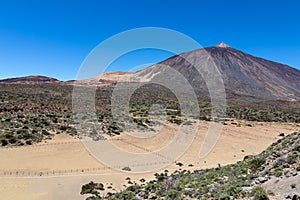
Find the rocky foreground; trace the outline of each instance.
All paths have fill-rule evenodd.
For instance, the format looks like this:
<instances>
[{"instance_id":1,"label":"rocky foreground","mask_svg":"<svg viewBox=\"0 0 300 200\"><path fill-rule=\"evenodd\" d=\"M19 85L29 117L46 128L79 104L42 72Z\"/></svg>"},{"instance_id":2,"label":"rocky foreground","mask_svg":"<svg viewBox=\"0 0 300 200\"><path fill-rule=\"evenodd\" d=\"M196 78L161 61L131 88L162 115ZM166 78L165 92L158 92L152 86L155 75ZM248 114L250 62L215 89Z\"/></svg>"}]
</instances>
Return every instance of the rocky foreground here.
<instances>
[{"instance_id":1,"label":"rocky foreground","mask_svg":"<svg viewBox=\"0 0 300 200\"><path fill-rule=\"evenodd\" d=\"M132 182L128 179L128 187L123 191L116 193L107 193L105 196L101 195L105 189L103 184L91 182L83 186L80 194L91 195L86 200L111 199L137 199L141 200L146 199L220 199L252 199L256 200L273 199L299 199L300 193L300 132L295 132L287 136L281 135L282 139L280 139L259 155L255 156L246 156L244 160L232 165L212 169L191 171L183 170L176 171L171 174L167 172L159 174L155 174L156 178L148 183L141 179L139 184Z\"/></svg>"}]
</instances>

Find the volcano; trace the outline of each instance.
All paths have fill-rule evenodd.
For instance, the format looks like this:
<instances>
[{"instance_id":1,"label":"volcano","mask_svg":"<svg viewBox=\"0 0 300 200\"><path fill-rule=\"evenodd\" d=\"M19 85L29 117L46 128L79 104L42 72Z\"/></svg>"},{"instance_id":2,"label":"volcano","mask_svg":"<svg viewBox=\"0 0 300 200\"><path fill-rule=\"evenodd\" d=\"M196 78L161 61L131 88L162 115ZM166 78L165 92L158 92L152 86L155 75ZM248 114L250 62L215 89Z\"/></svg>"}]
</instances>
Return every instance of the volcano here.
<instances>
[{"instance_id":1,"label":"volcano","mask_svg":"<svg viewBox=\"0 0 300 200\"><path fill-rule=\"evenodd\" d=\"M166 66L176 70L184 76L193 87L196 90L205 95L208 95L207 86L205 80L205 74L199 74L199 70L203 69L207 63L207 60L210 59L221 75L225 87L226 93L228 98L245 97L273 100L300 101L300 71L287 65L282 64L261 58L253 56L233 48L223 42L215 46L199 49L174 56L164 61L137 72L134 75L134 77L141 80L146 78L148 80L157 78L157 77L176 82L171 75L164 73Z\"/></svg>"}]
</instances>

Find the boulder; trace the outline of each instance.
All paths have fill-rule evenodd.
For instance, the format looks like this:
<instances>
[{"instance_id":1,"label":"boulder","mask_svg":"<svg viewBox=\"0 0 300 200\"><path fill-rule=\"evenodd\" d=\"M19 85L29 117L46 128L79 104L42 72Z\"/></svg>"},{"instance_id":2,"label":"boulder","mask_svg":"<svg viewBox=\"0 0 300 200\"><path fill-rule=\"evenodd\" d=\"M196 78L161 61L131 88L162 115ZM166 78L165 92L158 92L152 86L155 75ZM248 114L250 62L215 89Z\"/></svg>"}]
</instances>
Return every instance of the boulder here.
<instances>
[{"instance_id":1,"label":"boulder","mask_svg":"<svg viewBox=\"0 0 300 200\"><path fill-rule=\"evenodd\" d=\"M290 194L286 193L283 195L285 199L291 199L291 198Z\"/></svg>"},{"instance_id":2,"label":"boulder","mask_svg":"<svg viewBox=\"0 0 300 200\"><path fill-rule=\"evenodd\" d=\"M285 168L284 170L283 168L283 174L286 176L284 177L288 177L287 178L292 176L293 172L293 170L289 168Z\"/></svg>"},{"instance_id":3,"label":"boulder","mask_svg":"<svg viewBox=\"0 0 300 200\"><path fill-rule=\"evenodd\" d=\"M262 183L264 183L268 181L268 178L264 177L258 177L256 180L256 182L257 184Z\"/></svg>"},{"instance_id":4,"label":"boulder","mask_svg":"<svg viewBox=\"0 0 300 200\"><path fill-rule=\"evenodd\" d=\"M298 194L292 194L291 197L292 195L292 200L300 200L300 198Z\"/></svg>"},{"instance_id":5,"label":"boulder","mask_svg":"<svg viewBox=\"0 0 300 200\"><path fill-rule=\"evenodd\" d=\"M158 197L156 193L150 193L148 197L148 199L157 199Z\"/></svg>"}]
</instances>

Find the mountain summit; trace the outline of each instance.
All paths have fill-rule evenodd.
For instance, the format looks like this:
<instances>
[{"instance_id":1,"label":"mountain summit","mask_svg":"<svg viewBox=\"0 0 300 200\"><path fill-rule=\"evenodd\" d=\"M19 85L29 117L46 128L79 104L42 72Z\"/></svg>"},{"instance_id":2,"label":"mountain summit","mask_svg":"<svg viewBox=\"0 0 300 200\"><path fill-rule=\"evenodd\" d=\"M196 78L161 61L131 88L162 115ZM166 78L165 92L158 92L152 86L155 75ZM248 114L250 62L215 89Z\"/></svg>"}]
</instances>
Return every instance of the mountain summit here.
<instances>
[{"instance_id":1,"label":"mountain summit","mask_svg":"<svg viewBox=\"0 0 300 200\"><path fill-rule=\"evenodd\" d=\"M199 90L201 95L209 96L204 76L209 77L209 73L204 70L204 74L199 74L198 70L208 69L207 64L207 60L212 60L222 77L226 91L227 98L248 97L269 100L277 100L300 101L300 71L286 65L253 56L233 48L222 42L217 46L200 49L174 56L158 64L152 66L143 70L139 71L134 74L137 78L149 80L157 77L178 83L177 79L165 72L166 68L162 66L167 66L181 73L195 90Z\"/></svg>"},{"instance_id":2,"label":"mountain summit","mask_svg":"<svg viewBox=\"0 0 300 200\"><path fill-rule=\"evenodd\" d=\"M198 94L206 99L210 98L206 80L210 79L212 73L210 69L211 65L214 65L220 73L225 87L227 98L234 100L240 98L246 99L277 100L300 101L300 71L287 65L256 57L233 48L223 42L216 46L199 49L173 56L166 60L134 73L124 73L116 72L103 74L92 79L77 81L78 83L90 85L109 85L118 82L124 82L128 83L141 81L146 83L152 80L163 80L173 84L174 87L181 88L184 83L179 81L177 77L167 69L179 72ZM63 83L56 79L42 76L30 76L0 80L1 83ZM73 84L73 82L68 82L68 84ZM200 70L204 73L199 74ZM208 63L209 59L210 65Z\"/></svg>"},{"instance_id":3,"label":"mountain summit","mask_svg":"<svg viewBox=\"0 0 300 200\"><path fill-rule=\"evenodd\" d=\"M219 43L216 47L229 48L230 46L223 42Z\"/></svg>"}]
</instances>

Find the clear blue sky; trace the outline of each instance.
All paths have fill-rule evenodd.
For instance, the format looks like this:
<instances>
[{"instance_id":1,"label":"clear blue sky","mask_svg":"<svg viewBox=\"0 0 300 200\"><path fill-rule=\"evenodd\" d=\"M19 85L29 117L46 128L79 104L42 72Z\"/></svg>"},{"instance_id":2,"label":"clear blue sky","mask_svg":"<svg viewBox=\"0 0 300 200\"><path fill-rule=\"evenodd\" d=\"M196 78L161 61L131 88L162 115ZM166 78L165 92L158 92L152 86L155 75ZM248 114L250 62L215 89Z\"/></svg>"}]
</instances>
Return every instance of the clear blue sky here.
<instances>
[{"instance_id":1,"label":"clear blue sky","mask_svg":"<svg viewBox=\"0 0 300 200\"><path fill-rule=\"evenodd\" d=\"M203 46L213 46L222 41L233 47L254 55L286 64L299 69L300 65L300 1L294 0L287 1L281 0L186 0L117 0L104 1L100 0L72 1L41 0L31 1L0 0L0 79L4 78L36 74L54 77L64 80L75 78L81 63L91 50L102 41L115 34L129 29L141 27L163 27L173 29L188 35L196 40ZM149 50L131 55L119 61L112 69L126 71L134 65L157 62L167 58L170 54L163 52Z\"/></svg>"}]
</instances>

